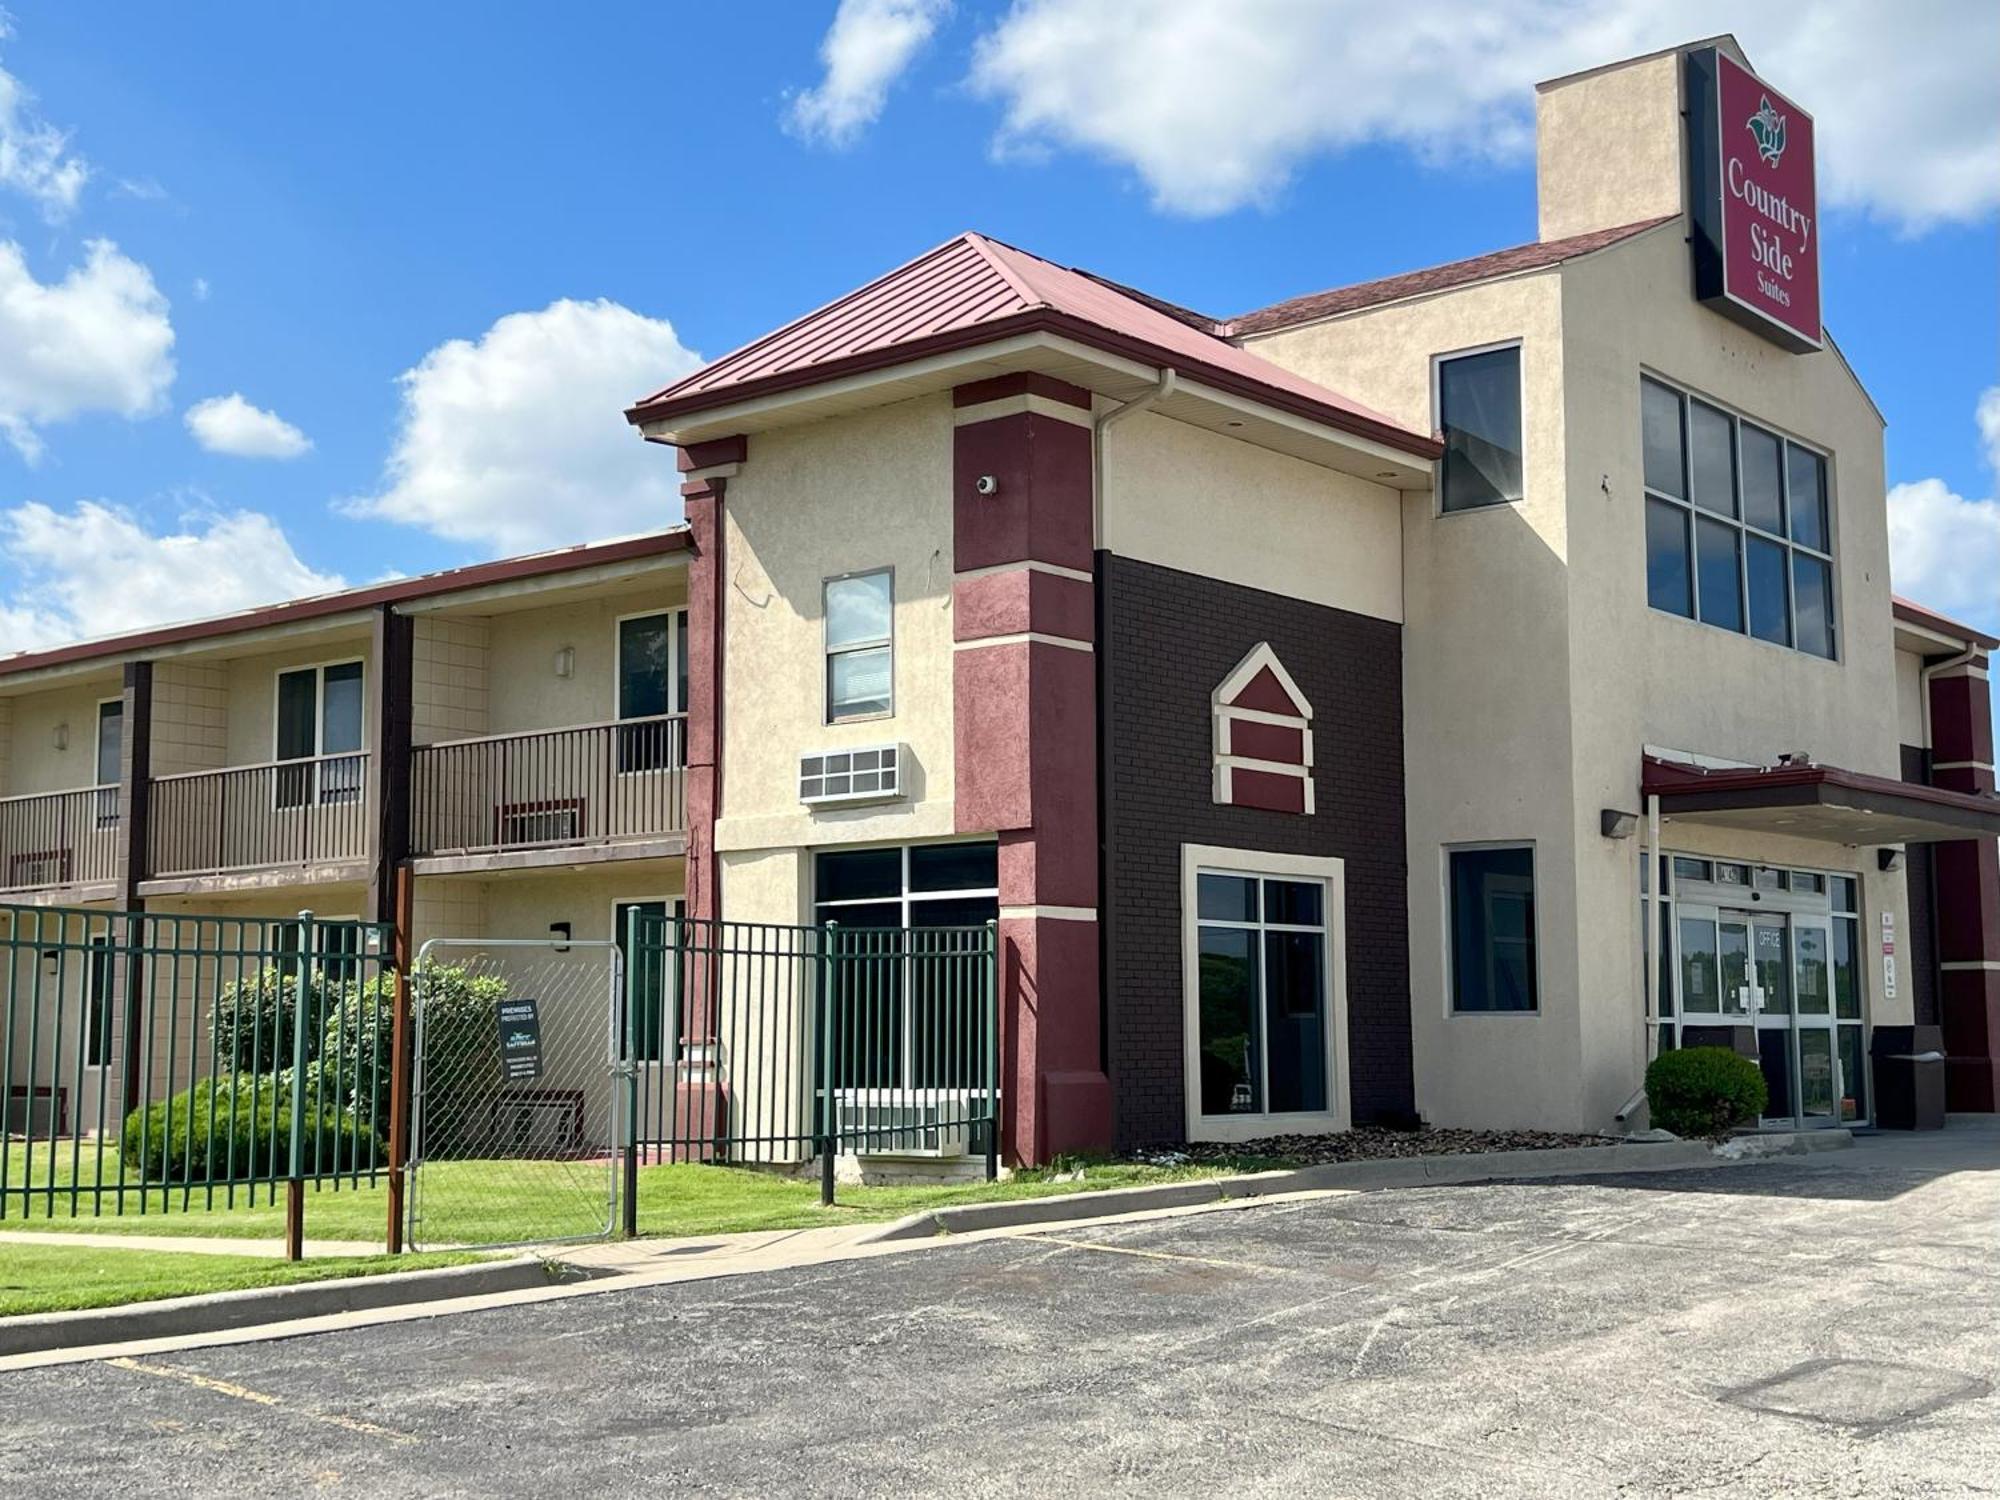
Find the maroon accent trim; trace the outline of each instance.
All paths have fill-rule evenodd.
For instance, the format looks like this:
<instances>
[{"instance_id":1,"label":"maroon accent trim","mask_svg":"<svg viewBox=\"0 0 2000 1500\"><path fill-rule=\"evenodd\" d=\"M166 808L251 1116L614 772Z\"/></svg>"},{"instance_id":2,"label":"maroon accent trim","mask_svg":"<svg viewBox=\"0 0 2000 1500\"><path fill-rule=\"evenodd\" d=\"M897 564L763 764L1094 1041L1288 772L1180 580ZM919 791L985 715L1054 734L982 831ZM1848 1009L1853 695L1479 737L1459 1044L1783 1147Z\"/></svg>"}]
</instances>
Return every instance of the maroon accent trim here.
<instances>
[{"instance_id":1,"label":"maroon accent trim","mask_svg":"<svg viewBox=\"0 0 2000 1500\"><path fill-rule=\"evenodd\" d=\"M1946 1057L1946 1101L1948 1110L1990 1113L2000 1109L2000 970L1945 970L1941 976L1940 1019Z\"/></svg>"},{"instance_id":2,"label":"maroon accent trim","mask_svg":"<svg viewBox=\"0 0 2000 1500\"><path fill-rule=\"evenodd\" d=\"M1305 736L1303 727L1282 726L1238 719L1230 721L1228 753L1233 756L1303 766L1305 761Z\"/></svg>"},{"instance_id":3,"label":"maroon accent trim","mask_svg":"<svg viewBox=\"0 0 2000 1500\"><path fill-rule=\"evenodd\" d=\"M1989 682L1966 671L1951 675L1933 675L1929 681L1932 762L1980 762L1990 766L1995 759Z\"/></svg>"},{"instance_id":4,"label":"maroon accent trim","mask_svg":"<svg viewBox=\"0 0 2000 1500\"><path fill-rule=\"evenodd\" d=\"M1093 568L1091 431L1074 423L1032 412L1021 412L953 429L954 568L959 572L1037 560L1089 573ZM977 493L976 482L986 474L996 478L998 490L990 496Z\"/></svg>"},{"instance_id":5,"label":"maroon accent trim","mask_svg":"<svg viewBox=\"0 0 2000 1500\"><path fill-rule=\"evenodd\" d=\"M1304 717L1301 705L1294 701L1270 667L1264 667L1226 706L1298 717Z\"/></svg>"},{"instance_id":6,"label":"maroon accent trim","mask_svg":"<svg viewBox=\"0 0 2000 1500\"><path fill-rule=\"evenodd\" d=\"M250 609L243 612L0 658L0 676L204 639L218 638L254 629L364 610L374 606L429 598L495 584L551 575L606 564L679 552L690 546L685 527L638 537L574 547L555 552L498 560L347 591Z\"/></svg>"},{"instance_id":7,"label":"maroon accent trim","mask_svg":"<svg viewBox=\"0 0 2000 1500\"><path fill-rule=\"evenodd\" d=\"M685 472L728 464L745 462L747 458L747 436L740 434L688 444L680 448L677 460L679 471Z\"/></svg>"},{"instance_id":8,"label":"maroon accent trim","mask_svg":"<svg viewBox=\"0 0 2000 1500\"><path fill-rule=\"evenodd\" d=\"M1828 766L1814 766L1710 770L1648 756L1643 759L1641 793L1661 796L1662 812L1728 810L1826 805L1900 816L1985 836L2000 835L2000 801Z\"/></svg>"},{"instance_id":9,"label":"maroon accent trim","mask_svg":"<svg viewBox=\"0 0 2000 1500\"><path fill-rule=\"evenodd\" d=\"M691 554L688 570L689 677L685 787L688 832L684 883L685 915L696 920L720 920L723 911L714 848L714 824L722 803L723 630L726 595L723 552L725 480L713 479L689 488L686 510ZM706 994L706 959L699 961L691 978L697 994Z\"/></svg>"},{"instance_id":10,"label":"maroon accent trim","mask_svg":"<svg viewBox=\"0 0 2000 1500\"><path fill-rule=\"evenodd\" d=\"M636 406L625 413L632 424L662 422L766 396L826 383L846 376L904 365L933 355L982 346L1027 333L1051 333L1101 351L1152 366L1171 365L1186 379L1400 450L1429 463L1442 457L1442 441L1259 382L1199 359L1047 309L1037 310L727 386Z\"/></svg>"},{"instance_id":11,"label":"maroon accent trim","mask_svg":"<svg viewBox=\"0 0 2000 1500\"><path fill-rule=\"evenodd\" d=\"M1292 776L1237 767L1230 770L1230 805L1296 814L1305 813L1305 776Z\"/></svg>"},{"instance_id":12,"label":"maroon accent trim","mask_svg":"<svg viewBox=\"0 0 2000 1500\"><path fill-rule=\"evenodd\" d=\"M1991 840L1964 840L1934 845L1934 864L1937 896L1938 956L1941 963L2000 961L2000 852Z\"/></svg>"},{"instance_id":13,"label":"maroon accent trim","mask_svg":"<svg viewBox=\"0 0 2000 1500\"><path fill-rule=\"evenodd\" d=\"M963 408L1013 396L1034 395L1088 410L1092 400L1090 391L1035 371L1020 371L955 387L953 391L954 408Z\"/></svg>"},{"instance_id":14,"label":"maroon accent trim","mask_svg":"<svg viewBox=\"0 0 2000 1500\"><path fill-rule=\"evenodd\" d=\"M964 641L1031 632L1090 642L1095 628L1094 588L1086 581L1036 571L1024 566L1011 571L958 580L954 587L953 618L955 640Z\"/></svg>"},{"instance_id":15,"label":"maroon accent trim","mask_svg":"<svg viewBox=\"0 0 2000 1500\"><path fill-rule=\"evenodd\" d=\"M1969 646L1992 650L2000 647L2000 639L1931 610L1915 602L1899 596L1892 596L1892 614L1895 619L1964 640Z\"/></svg>"}]
</instances>

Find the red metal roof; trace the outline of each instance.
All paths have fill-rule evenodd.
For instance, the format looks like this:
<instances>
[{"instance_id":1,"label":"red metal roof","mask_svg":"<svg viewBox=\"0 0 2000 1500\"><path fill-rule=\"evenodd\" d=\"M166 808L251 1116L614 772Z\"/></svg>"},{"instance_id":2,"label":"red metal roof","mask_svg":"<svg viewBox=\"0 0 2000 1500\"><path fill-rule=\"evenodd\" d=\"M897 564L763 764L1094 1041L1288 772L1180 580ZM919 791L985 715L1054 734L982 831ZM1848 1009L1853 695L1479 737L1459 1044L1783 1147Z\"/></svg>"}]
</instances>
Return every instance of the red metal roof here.
<instances>
[{"instance_id":1,"label":"red metal roof","mask_svg":"<svg viewBox=\"0 0 2000 1500\"><path fill-rule=\"evenodd\" d=\"M1538 241L1439 266L1289 299L1220 323L1215 331L1230 337L1253 336L1383 303L1494 278L1544 268L1606 247L1670 221L1667 216L1550 241Z\"/></svg>"},{"instance_id":2,"label":"red metal roof","mask_svg":"<svg viewBox=\"0 0 2000 1500\"><path fill-rule=\"evenodd\" d=\"M1189 313L980 235L967 232L870 283L644 398L627 414L634 422L658 420L995 340L1025 331L1046 330L1149 363L1171 365L1186 377L1397 447L1427 459L1437 456L1436 442L1357 402L1219 338Z\"/></svg>"},{"instance_id":3,"label":"red metal roof","mask_svg":"<svg viewBox=\"0 0 2000 1500\"><path fill-rule=\"evenodd\" d=\"M1989 650L2000 648L2000 640L1990 634L1938 613L1902 596L1892 596L1892 609L1894 618L1947 635L1964 639L1969 645Z\"/></svg>"}]
</instances>

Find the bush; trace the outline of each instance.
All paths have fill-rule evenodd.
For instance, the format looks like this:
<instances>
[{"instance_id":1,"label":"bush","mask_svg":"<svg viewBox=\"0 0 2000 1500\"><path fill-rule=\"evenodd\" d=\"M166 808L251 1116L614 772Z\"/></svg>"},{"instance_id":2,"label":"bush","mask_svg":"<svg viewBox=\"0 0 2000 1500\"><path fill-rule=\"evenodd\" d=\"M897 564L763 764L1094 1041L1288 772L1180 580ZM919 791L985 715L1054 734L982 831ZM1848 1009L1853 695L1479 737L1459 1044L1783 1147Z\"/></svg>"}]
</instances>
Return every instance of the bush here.
<instances>
[{"instance_id":1,"label":"bush","mask_svg":"<svg viewBox=\"0 0 2000 1500\"><path fill-rule=\"evenodd\" d=\"M125 1119L119 1148L126 1163L148 1181L177 1184L239 1181L287 1174L292 1113L289 1087L275 1077L245 1077L230 1081L205 1080L184 1091L131 1112ZM303 1171L306 1175L382 1165L384 1158L381 1140L348 1110L324 1109L305 1117Z\"/></svg>"},{"instance_id":2,"label":"bush","mask_svg":"<svg viewBox=\"0 0 2000 1500\"><path fill-rule=\"evenodd\" d=\"M492 1105L503 1087L497 1007L508 994L508 983L497 975L475 974L458 965L429 964L412 972L412 999L422 1013L424 1090L421 1154L431 1158L482 1155L489 1149L492 1126Z\"/></svg>"},{"instance_id":3,"label":"bush","mask_svg":"<svg viewBox=\"0 0 2000 1500\"><path fill-rule=\"evenodd\" d=\"M393 1064L393 975L385 973L365 983L351 982L337 986L306 1075L305 1096L310 1108L348 1110L386 1140L389 1131Z\"/></svg>"},{"instance_id":4,"label":"bush","mask_svg":"<svg viewBox=\"0 0 2000 1500\"><path fill-rule=\"evenodd\" d=\"M1757 1063L1722 1047L1697 1047L1661 1053L1647 1069L1645 1082L1652 1125L1684 1137L1713 1136L1759 1116L1767 1103L1767 1086Z\"/></svg>"},{"instance_id":5,"label":"bush","mask_svg":"<svg viewBox=\"0 0 2000 1500\"><path fill-rule=\"evenodd\" d=\"M221 990L212 1007L211 1022L220 1052L235 1072L270 1075L294 1065L293 1021L297 1011L297 977L273 963L229 983ZM308 980L307 1062L317 1057L327 1003L325 972L317 964Z\"/></svg>"}]
</instances>

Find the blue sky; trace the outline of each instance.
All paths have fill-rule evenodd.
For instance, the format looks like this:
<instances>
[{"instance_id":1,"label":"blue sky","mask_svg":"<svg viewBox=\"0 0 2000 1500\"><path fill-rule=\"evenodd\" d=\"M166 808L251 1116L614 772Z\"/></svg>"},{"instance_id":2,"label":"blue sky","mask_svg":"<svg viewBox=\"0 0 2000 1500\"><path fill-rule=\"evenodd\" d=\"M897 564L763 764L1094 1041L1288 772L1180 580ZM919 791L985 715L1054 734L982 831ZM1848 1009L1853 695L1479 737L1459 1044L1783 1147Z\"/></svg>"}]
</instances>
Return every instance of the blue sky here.
<instances>
[{"instance_id":1,"label":"blue sky","mask_svg":"<svg viewBox=\"0 0 2000 1500\"><path fill-rule=\"evenodd\" d=\"M1974 415L1996 373L2000 187L2000 6L1829 1L1786 12L1697 4L1663 25L1639 0L1440 0L1395 7L1254 0L1025 0L1013 6L914 0L718 6L471 4L121 7L11 1L0 47L0 651L675 520L670 455L642 447L621 423L620 403L968 227L1218 314L1534 238L1534 178L1525 146L1534 79L1727 27L1821 125L1826 321L1885 412L1899 588L2000 627L2000 394Z\"/></svg>"}]
</instances>

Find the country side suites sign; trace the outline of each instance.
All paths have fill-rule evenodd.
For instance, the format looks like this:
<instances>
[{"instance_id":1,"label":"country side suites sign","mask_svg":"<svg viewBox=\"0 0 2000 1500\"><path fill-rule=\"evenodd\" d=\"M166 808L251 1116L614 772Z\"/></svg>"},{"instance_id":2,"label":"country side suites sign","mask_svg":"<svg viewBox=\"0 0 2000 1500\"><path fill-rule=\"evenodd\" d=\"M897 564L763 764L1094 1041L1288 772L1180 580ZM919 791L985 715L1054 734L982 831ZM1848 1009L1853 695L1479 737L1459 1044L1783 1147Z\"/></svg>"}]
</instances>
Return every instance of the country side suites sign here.
<instances>
[{"instance_id":1,"label":"country side suites sign","mask_svg":"<svg viewBox=\"0 0 2000 1500\"><path fill-rule=\"evenodd\" d=\"M1819 221L1816 202L1814 126L1811 117L1718 48L1690 51L1686 61L1690 195L1695 295L1703 303L1798 354L1821 348Z\"/></svg>"}]
</instances>

